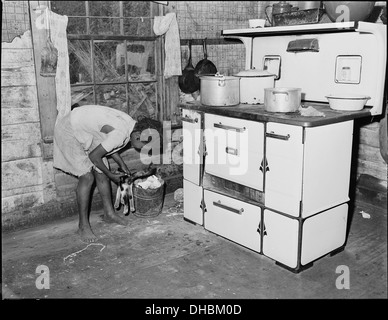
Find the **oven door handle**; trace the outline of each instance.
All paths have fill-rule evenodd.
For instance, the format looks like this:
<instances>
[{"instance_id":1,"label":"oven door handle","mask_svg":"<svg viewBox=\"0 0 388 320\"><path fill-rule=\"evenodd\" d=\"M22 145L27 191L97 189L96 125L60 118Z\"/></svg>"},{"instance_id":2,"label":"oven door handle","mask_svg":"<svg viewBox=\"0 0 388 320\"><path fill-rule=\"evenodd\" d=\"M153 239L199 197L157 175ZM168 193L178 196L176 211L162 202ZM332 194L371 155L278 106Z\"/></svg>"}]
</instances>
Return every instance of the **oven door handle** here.
<instances>
[{"instance_id":1,"label":"oven door handle","mask_svg":"<svg viewBox=\"0 0 388 320\"><path fill-rule=\"evenodd\" d=\"M238 156L238 149L229 147L226 147L225 150L226 153L231 154L237 156Z\"/></svg>"},{"instance_id":2,"label":"oven door handle","mask_svg":"<svg viewBox=\"0 0 388 320\"><path fill-rule=\"evenodd\" d=\"M245 211L244 210L243 208L239 209L237 209L227 206L223 204L222 204L220 200L216 201L218 202L214 201L213 200L213 205L229 211L234 212L232 213L243 214L241 213Z\"/></svg>"},{"instance_id":3,"label":"oven door handle","mask_svg":"<svg viewBox=\"0 0 388 320\"><path fill-rule=\"evenodd\" d=\"M289 140L290 136L290 134L284 135L276 134L272 132L268 133L266 133L266 137L271 138L283 140Z\"/></svg>"},{"instance_id":4,"label":"oven door handle","mask_svg":"<svg viewBox=\"0 0 388 320\"><path fill-rule=\"evenodd\" d=\"M186 115L186 116L181 118L182 121L190 123L198 123L198 118L193 119L189 117Z\"/></svg>"},{"instance_id":5,"label":"oven door handle","mask_svg":"<svg viewBox=\"0 0 388 320\"><path fill-rule=\"evenodd\" d=\"M245 127L241 128L225 125L224 125L221 123L213 123L214 127L226 130L232 130L238 132L242 132L246 130L246 128Z\"/></svg>"}]
</instances>

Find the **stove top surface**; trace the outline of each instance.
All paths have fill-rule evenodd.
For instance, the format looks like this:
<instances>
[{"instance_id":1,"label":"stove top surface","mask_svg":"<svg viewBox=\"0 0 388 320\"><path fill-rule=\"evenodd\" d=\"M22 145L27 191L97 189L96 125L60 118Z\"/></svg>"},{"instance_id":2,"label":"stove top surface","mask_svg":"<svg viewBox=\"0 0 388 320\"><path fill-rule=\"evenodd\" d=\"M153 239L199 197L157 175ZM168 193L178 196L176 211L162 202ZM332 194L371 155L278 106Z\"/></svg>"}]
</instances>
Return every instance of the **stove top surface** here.
<instances>
[{"instance_id":1,"label":"stove top surface","mask_svg":"<svg viewBox=\"0 0 388 320\"><path fill-rule=\"evenodd\" d=\"M241 104L233 106L207 106L203 105L198 101L193 102L189 102L179 105L179 107L214 114L256 121L271 122L275 122L301 126L308 127L312 127L351 120L371 116L370 108L366 107L362 110L358 111L340 111L331 109L328 104L305 101L302 101L302 107L306 108L310 106L316 110L319 115L313 116L308 116L302 115L300 111L287 113L271 112L266 111L263 104L257 104L253 105L249 104Z\"/></svg>"}]
</instances>

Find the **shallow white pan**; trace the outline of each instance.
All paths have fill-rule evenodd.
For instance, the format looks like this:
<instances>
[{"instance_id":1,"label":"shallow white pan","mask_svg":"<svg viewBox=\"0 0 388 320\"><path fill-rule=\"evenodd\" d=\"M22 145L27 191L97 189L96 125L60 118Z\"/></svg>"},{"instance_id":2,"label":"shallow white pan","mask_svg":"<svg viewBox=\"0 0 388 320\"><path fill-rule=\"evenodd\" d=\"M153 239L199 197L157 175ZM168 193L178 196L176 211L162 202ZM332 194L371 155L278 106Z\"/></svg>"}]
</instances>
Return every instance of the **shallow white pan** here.
<instances>
[{"instance_id":1,"label":"shallow white pan","mask_svg":"<svg viewBox=\"0 0 388 320\"><path fill-rule=\"evenodd\" d=\"M329 95L325 97L328 99L330 108L336 110L351 111L355 111L362 110L366 104L367 100L372 99L368 96L364 95Z\"/></svg>"}]
</instances>

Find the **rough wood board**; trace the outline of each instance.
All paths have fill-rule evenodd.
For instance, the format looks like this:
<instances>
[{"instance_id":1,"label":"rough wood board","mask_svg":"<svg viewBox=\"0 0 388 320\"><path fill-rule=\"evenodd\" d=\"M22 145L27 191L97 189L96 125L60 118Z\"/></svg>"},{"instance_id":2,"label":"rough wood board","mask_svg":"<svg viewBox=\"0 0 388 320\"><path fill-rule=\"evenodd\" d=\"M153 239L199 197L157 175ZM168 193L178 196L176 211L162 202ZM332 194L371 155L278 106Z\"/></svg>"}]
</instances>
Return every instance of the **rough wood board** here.
<instances>
[{"instance_id":1,"label":"rough wood board","mask_svg":"<svg viewBox=\"0 0 388 320\"><path fill-rule=\"evenodd\" d=\"M377 130L371 130L361 129L359 139L360 144L363 144L379 148L380 147L379 138L379 131Z\"/></svg>"},{"instance_id":2,"label":"rough wood board","mask_svg":"<svg viewBox=\"0 0 388 320\"><path fill-rule=\"evenodd\" d=\"M1 69L17 68L24 67L34 66L33 51L31 48L25 49L6 49L2 48L1 57Z\"/></svg>"},{"instance_id":3,"label":"rough wood board","mask_svg":"<svg viewBox=\"0 0 388 320\"><path fill-rule=\"evenodd\" d=\"M31 29L34 54L34 62L36 67L34 71L34 76L37 88L39 107L39 112L41 124L41 134L42 138L53 136L55 122L57 114L56 103L56 92L55 77L44 77L40 76L41 56L42 49L46 45L47 35L47 31L42 29L38 29L36 25L36 21L39 16L33 10L39 5L43 5L50 6L48 1L29 1L30 11ZM52 148L43 146L43 159L52 159Z\"/></svg>"},{"instance_id":4,"label":"rough wood board","mask_svg":"<svg viewBox=\"0 0 388 320\"><path fill-rule=\"evenodd\" d=\"M6 141L10 141L12 142L20 140L35 141L40 142L40 122L34 122L32 123L27 123L11 125L2 126L2 142Z\"/></svg>"},{"instance_id":5,"label":"rough wood board","mask_svg":"<svg viewBox=\"0 0 388 320\"><path fill-rule=\"evenodd\" d=\"M2 163L2 190L7 190L29 186L41 185L43 181L42 175L42 171L41 158L31 158L27 159L5 162Z\"/></svg>"},{"instance_id":6,"label":"rough wood board","mask_svg":"<svg viewBox=\"0 0 388 320\"><path fill-rule=\"evenodd\" d=\"M29 122L39 122L39 114L37 109L33 108L20 108L16 107L12 109L8 108L6 108L1 110L2 122L2 126L7 125L14 124L12 125L17 124ZM15 106L17 106L17 103L15 103Z\"/></svg>"},{"instance_id":7,"label":"rough wood board","mask_svg":"<svg viewBox=\"0 0 388 320\"><path fill-rule=\"evenodd\" d=\"M35 70L34 66L25 66L27 67L4 68L2 68L1 73L1 87L10 86L27 86L36 84L35 74Z\"/></svg>"},{"instance_id":8,"label":"rough wood board","mask_svg":"<svg viewBox=\"0 0 388 320\"><path fill-rule=\"evenodd\" d=\"M361 174L357 180L357 186L360 187L367 189L374 190L377 192L386 193L387 191L387 185L377 178L366 174Z\"/></svg>"},{"instance_id":9,"label":"rough wood board","mask_svg":"<svg viewBox=\"0 0 388 320\"><path fill-rule=\"evenodd\" d=\"M15 210L19 210L25 208L30 208L43 204L43 196L42 192L37 192L33 193L26 193L13 196L4 198L2 198L2 213L10 212Z\"/></svg>"},{"instance_id":10,"label":"rough wood board","mask_svg":"<svg viewBox=\"0 0 388 320\"><path fill-rule=\"evenodd\" d=\"M362 160L379 164L382 166L386 166L387 165L381 155L380 150L380 149L369 145L361 144L359 146L359 151L358 155L360 160Z\"/></svg>"},{"instance_id":11,"label":"rough wood board","mask_svg":"<svg viewBox=\"0 0 388 320\"><path fill-rule=\"evenodd\" d=\"M24 140L4 141L2 143L1 161L4 162L10 161L19 160L30 158L41 157L42 153L39 141L29 141L22 139Z\"/></svg>"},{"instance_id":12,"label":"rough wood board","mask_svg":"<svg viewBox=\"0 0 388 320\"><path fill-rule=\"evenodd\" d=\"M25 109L26 108L30 108L38 110L37 90L35 85L31 86L22 86L2 87L1 90L2 94L1 95L1 107L2 111L6 109L12 109L13 112L15 108ZM22 111L27 111L26 109Z\"/></svg>"},{"instance_id":13,"label":"rough wood board","mask_svg":"<svg viewBox=\"0 0 388 320\"><path fill-rule=\"evenodd\" d=\"M362 160L358 160L357 170L357 174L358 176L362 174L367 174L371 176L375 177L381 181L385 185L387 185L387 166L381 166L377 164L368 161L368 162Z\"/></svg>"},{"instance_id":14,"label":"rough wood board","mask_svg":"<svg viewBox=\"0 0 388 320\"><path fill-rule=\"evenodd\" d=\"M34 185L32 186L28 186L17 188L6 190L2 190L2 197L5 198L14 196L19 195L27 194L32 193L42 192L43 188L42 189L42 185Z\"/></svg>"}]
</instances>

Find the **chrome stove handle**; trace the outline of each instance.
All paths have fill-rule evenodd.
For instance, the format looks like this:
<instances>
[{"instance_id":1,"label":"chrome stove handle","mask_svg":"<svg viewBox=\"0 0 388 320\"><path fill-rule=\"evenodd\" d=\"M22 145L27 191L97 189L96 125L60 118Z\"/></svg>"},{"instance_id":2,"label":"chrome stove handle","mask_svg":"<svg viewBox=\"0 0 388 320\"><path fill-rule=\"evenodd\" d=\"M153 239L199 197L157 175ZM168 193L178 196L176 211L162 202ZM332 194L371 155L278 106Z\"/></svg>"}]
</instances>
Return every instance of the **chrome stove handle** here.
<instances>
[{"instance_id":1,"label":"chrome stove handle","mask_svg":"<svg viewBox=\"0 0 388 320\"><path fill-rule=\"evenodd\" d=\"M241 128L239 128L231 126L224 125L221 123L213 123L214 127L226 130L232 130L238 132L242 132L246 130L246 128L245 127Z\"/></svg>"},{"instance_id":2,"label":"chrome stove handle","mask_svg":"<svg viewBox=\"0 0 388 320\"><path fill-rule=\"evenodd\" d=\"M238 154L238 149L229 147L226 147L225 150L226 153L231 154L237 156Z\"/></svg>"},{"instance_id":3,"label":"chrome stove handle","mask_svg":"<svg viewBox=\"0 0 388 320\"><path fill-rule=\"evenodd\" d=\"M285 137L285 135L276 134L272 132L268 133L266 133L266 137L277 139L284 140L289 140L290 136L288 133Z\"/></svg>"},{"instance_id":4,"label":"chrome stove handle","mask_svg":"<svg viewBox=\"0 0 388 320\"><path fill-rule=\"evenodd\" d=\"M237 209L227 206L223 204L222 204L220 200L216 201L218 202L213 201L213 205L229 211L234 212L232 213L243 214L241 213L245 211L244 210L243 208L239 209Z\"/></svg>"},{"instance_id":5,"label":"chrome stove handle","mask_svg":"<svg viewBox=\"0 0 388 320\"><path fill-rule=\"evenodd\" d=\"M182 121L190 123L198 123L198 118L193 119L189 117L186 115L186 116L181 118Z\"/></svg>"}]
</instances>

